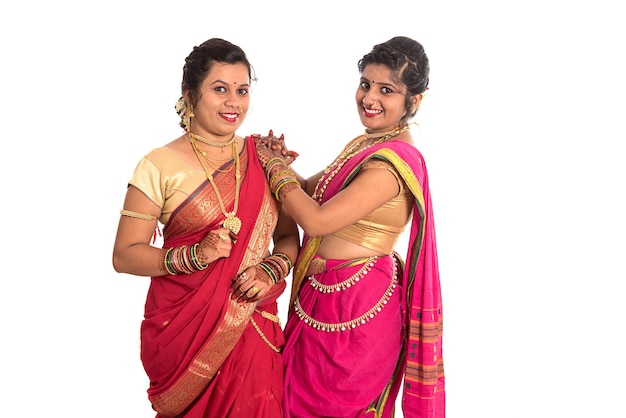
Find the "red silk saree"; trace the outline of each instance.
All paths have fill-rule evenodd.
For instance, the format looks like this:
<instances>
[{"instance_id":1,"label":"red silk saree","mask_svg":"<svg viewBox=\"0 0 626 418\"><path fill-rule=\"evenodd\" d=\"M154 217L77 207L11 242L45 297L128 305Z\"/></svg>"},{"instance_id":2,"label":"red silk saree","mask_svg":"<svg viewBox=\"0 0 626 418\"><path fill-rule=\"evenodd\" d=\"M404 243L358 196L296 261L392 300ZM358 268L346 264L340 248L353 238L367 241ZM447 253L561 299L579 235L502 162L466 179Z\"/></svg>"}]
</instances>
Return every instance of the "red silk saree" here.
<instances>
[{"instance_id":1,"label":"red silk saree","mask_svg":"<svg viewBox=\"0 0 626 418\"><path fill-rule=\"evenodd\" d=\"M152 278L145 306L145 317L141 326L141 358L150 382L148 396L158 417L219 417L272 418L282 415L283 368L281 354L275 350L284 344L283 332L275 317L277 310L276 300L285 287L277 286L257 304L239 303L230 299L232 278L249 266L259 263L267 254L277 220L278 207L267 186L263 170L258 161L252 138L246 138L246 145L241 153L242 181L237 215L242 221L242 227L229 257L216 260L205 270L188 275L184 274ZM211 184L205 180L189 198L174 211L164 228L164 248L199 242L211 230L220 227L224 219ZM215 172L214 177L228 212L232 210L234 198L234 176L227 170Z\"/></svg>"}]
</instances>

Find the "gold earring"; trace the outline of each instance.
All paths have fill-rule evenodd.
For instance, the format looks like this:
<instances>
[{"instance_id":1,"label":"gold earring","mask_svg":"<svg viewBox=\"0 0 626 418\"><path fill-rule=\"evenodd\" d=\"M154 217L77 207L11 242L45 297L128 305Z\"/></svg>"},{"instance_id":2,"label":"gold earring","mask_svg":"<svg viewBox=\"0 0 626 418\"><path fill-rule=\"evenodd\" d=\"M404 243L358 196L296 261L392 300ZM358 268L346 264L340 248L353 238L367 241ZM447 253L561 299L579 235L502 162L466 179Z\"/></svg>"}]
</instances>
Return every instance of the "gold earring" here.
<instances>
[{"instance_id":1,"label":"gold earring","mask_svg":"<svg viewBox=\"0 0 626 418\"><path fill-rule=\"evenodd\" d=\"M190 103L185 114L185 125L187 132L189 132L191 128L191 119L196 116L195 115L193 111L193 107Z\"/></svg>"}]
</instances>

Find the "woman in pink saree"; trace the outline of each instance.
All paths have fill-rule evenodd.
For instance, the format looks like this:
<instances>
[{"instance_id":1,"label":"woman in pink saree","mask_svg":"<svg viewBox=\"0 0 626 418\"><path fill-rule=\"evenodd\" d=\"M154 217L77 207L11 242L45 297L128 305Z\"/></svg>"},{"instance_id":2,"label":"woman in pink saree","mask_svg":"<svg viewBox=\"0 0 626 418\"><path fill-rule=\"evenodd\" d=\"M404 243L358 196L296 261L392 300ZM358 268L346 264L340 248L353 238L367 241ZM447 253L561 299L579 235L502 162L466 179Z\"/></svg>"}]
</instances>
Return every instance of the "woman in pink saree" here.
<instances>
[{"instance_id":1,"label":"woman in pink saree","mask_svg":"<svg viewBox=\"0 0 626 418\"><path fill-rule=\"evenodd\" d=\"M176 105L185 133L165 146L154 149L141 159L130 181L114 247L113 266L119 272L151 277L141 329L141 359L150 381L148 396L157 417L207 418L212 417L247 418L275 418L283 415L283 366L281 351L284 344L284 335L277 316L277 299L285 288L284 280L299 249L297 226L289 217L280 213L281 207L270 191L257 155L253 138L236 136L236 130L242 124L249 106L249 89L254 77L245 53L237 46L221 39L211 39L193 49L184 66L181 98ZM158 220L163 224L163 245L160 249L150 243Z\"/></svg>"},{"instance_id":2,"label":"woman in pink saree","mask_svg":"<svg viewBox=\"0 0 626 418\"><path fill-rule=\"evenodd\" d=\"M285 331L286 343L283 353L285 368L285 418L324 417L328 418L393 417L395 400L403 385L402 408L405 418L445 418L445 384L442 355L442 308L434 224L427 172L423 156L413 145L408 122L416 113L429 82L429 62L422 45L404 36L377 45L359 61L360 81L356 94L357 108L366 132L353 140L325 170L307 180L298 177L283 158L291 155L281 138L257 137L257 148L272 189L289 215L301 226L305 234L295 267L290 309ZM408 224L410 228L407 254L402 256L394 249L400 235Z\"/></svg>"}]
</instances>

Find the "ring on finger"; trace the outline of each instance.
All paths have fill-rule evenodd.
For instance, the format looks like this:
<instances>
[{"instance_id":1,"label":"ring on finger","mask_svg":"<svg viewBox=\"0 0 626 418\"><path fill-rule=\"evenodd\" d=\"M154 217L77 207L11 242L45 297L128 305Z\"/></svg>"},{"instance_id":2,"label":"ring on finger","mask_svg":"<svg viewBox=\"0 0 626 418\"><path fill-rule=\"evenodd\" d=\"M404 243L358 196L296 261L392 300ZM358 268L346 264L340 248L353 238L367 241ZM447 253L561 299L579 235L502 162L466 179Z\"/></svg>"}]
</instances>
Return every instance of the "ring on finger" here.
<instances>
[{"instance_id":1,"label":"ring on finger","mask_svg":"<svg viewBox=\"0 0 626 418\"><path fill-rule=\"evenodd\" d=\"M229 237L226 233L222 232L218 233L219 238L224 241L228 241Z\"/></svg>"}]
</instances>

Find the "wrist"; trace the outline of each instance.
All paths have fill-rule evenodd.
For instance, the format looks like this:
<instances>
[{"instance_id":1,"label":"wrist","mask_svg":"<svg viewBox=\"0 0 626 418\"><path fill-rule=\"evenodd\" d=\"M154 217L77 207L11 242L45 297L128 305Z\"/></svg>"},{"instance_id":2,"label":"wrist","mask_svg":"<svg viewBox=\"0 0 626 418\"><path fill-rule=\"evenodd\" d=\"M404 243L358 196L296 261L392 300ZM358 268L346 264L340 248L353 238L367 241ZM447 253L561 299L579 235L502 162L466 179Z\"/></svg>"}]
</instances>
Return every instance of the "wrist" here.
<instances>
[{"instance_id":1,"label":"wrist","mask_svg":"<svg viewBox=\"0 0 626 418\"><path fill-rule=\"evenodd\" d=\"M206 269L208 267L208 263L199 248L199 244L197 243L191 246L185 245L162 250L162 262L166 270L169 275L185 274L189 274Z\"/></svg>"}]
</instances>

